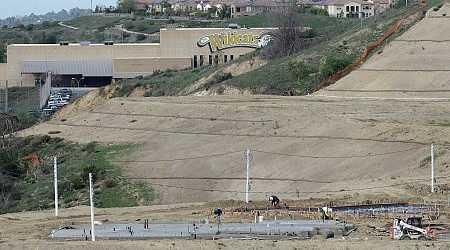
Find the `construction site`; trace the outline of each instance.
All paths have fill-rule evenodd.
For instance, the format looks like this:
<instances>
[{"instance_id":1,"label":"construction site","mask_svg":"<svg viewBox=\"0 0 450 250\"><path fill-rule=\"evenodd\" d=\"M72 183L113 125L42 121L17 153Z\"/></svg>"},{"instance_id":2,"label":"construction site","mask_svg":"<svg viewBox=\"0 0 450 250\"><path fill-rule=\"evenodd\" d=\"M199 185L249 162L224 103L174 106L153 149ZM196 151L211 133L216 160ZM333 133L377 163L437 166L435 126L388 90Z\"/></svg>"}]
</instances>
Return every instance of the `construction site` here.
<instances>
[{"instance_id":1,"label":"construction site","mask_svg":"<svg viewBox=\"0 0 450 250\"><path fill-rule=\"evenodd\" d=\"M448 239L450 203L450 129L450 80L449 20L450 4L446 3L438 10L430 9L422 20L340 80L306 96L265 96L241 94L217 95L204 92L189 96L143 97L144 90L137 89L128 97L114 98L114 85L90 92L59 111L49 120L21 132L19 136L38 135L52 135L51 131L59 131L55 136L81 143L99 142L107 144L128 143L138 146L133 152L110 159L125 172L124 180L142 182L155 190L155 205L119 208L92 208L83 205L61 209L56 217L53 210L14 213L0 216L0 249L30 248L61 249L109 248L128 249L340 249L396 249L413 248L450 249ZM237 68L251 67L250 62L240 62ZM278 200L275 204L271 198L276 195Z\"/></svg>"}]
</instances>

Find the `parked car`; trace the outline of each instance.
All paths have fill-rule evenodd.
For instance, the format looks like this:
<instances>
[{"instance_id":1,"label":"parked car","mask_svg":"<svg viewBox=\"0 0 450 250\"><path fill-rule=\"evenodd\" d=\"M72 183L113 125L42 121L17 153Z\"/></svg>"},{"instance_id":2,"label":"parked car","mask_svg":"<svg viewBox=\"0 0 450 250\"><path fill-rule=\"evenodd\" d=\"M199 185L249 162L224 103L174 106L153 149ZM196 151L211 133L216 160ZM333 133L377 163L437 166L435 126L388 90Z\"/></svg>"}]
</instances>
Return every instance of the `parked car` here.
<instances>
[{"instance_id":1,"label":"parked car","mask_svg":"<svg viewBox=\"0 0 450 250\"><path fill-rule=\"evenodd\" d=\"M39 113L45 116L53 114L55 111L49 108L45 108L43 109L38 111Z\"/></svg>"},{"instance_id":2,"label":"parked car","mask_svg":"<svg viewBox=\"0 0 450 250\"><path fill-rule=\"evenodd\" d=\"M67 88L62 88L64 89L60 89L57 91L66 95L72 95L72 90Z\"/></svg>"},{"instance_id":3,"label":"parked car","mask_svg":"<svg viewBox=\"0 0 450 250\"><path fill-rule=\"evenodd\" d=\"M61 99L64 100L68 100L70 99L70 95L64 95L60 93L56 93L58 94L50 95L49 100L57 100Z\"/></svg>"},{"instance_id":4,"label":"parked car","mask_svg":"<svg viewBox=\"0 0 450 250\"><path fill-rule=\"evenodd\" d=\"M66 100L60 99L54 99L56 100L51 100L48 102L48 106L55 106L60 107L68 104L70 103Z\"/></svg>"}]
</instances>

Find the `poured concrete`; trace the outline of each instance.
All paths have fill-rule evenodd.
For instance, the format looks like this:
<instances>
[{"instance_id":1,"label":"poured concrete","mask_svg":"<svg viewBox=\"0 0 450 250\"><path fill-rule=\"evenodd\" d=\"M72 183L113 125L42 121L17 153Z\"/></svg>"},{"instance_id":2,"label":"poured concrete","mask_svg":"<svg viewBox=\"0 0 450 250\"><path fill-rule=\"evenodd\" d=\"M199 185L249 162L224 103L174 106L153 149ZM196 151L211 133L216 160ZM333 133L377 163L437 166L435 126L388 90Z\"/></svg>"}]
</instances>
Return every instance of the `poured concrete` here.
<instances>
[{"instance_id":1,"label":"poured concrete","mask_svg":"<svg viewBox=\"0 0 450 250\"><path fill-rule=\"evenodd\" d=\"M331 231L335 234L339 235L348 230L354 228L353 224L331 221L307 220L278 220L274 221L262 221L258 223L231 223L221 224L205 222L201 224L196 223L178 222L153 222L149 224L148 229L145 229L144 222L126 222L110 224L95 225L95 236L103 238L134 238L138 237L159 238L191 238L212 236L223 237L267 237L294 236L304 238L308 238L312 236ZM53 231L49 237L78 238L85 239L91 235L91 225L72 225L63 229Z\"/></svg>"}]
</instances>

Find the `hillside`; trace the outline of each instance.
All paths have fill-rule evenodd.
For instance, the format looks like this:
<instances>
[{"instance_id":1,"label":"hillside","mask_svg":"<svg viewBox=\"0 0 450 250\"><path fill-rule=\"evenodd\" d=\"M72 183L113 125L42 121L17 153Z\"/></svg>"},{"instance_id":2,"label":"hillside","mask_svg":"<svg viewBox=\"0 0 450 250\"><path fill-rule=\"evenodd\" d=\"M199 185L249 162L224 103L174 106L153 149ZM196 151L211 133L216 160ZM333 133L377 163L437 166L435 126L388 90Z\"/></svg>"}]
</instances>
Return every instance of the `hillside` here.
<instances>
[{"instance_id":1,"label":"hillside","mask_svg":"<svg viewBox=\"0 0 450 250\"><path fill-rule=\"evenodd\" d=\"M448 52L442 48L448 43L445 32L433 33L448 26L449 19L441 14L450 11L450 5L446 4L437 12L430 11L424 19L373 57L359 69L333 85L313 95L298 97L239 95L209 96L104 98L97 102L99 91L93 92L76 102L51 120L24 131L23 135L46 134L50 131L60 131L59 137L80 142L98 141L108 143L120 142L135 143L140 145L133 153L116 162L125 172L127 178L142 180L155 189L158 196L156 203L163 204L231 199L244 200L246 161L244 155L246 149L251 149L250 174L252 187L250 200L265 200L270 194L276 194L283 200L298 200L312 197L329 199L341 204L349 200L362 203L396 200L422 201L426 199L442 202L437 196L430 196L430 144L435 143L435 170L438 186L446 191L449 182L450 108L444 69L450 65ZM434 77L416 77L424 75L419 64L426 60L426 71ZM407 73L395 70L399 64ZM113 90L106 88L101 95ZM98 103L94 105L84 104L93 101ZM355 77L366 81L352 81Z\"/></svg>"},{"instance_id":2,"label":"hillside","mask_svg":"<svg viewBox=\"0 0 450 250\"><path fill-rule=\"evenodd\" d=\"M436 11L428 11L426 18L402 35L393 41L385 48L375 55L357 70L339 81L339 83L329 87L317 94L345 96L388 97L408 98L412 97L441 98L449 98L450 84L448 80L450 75L448 71L449 61L448 56L446 52L450 35L447 31L448 19L447 15L448 9L444 7Z\"/></svg>"}]
</instances>

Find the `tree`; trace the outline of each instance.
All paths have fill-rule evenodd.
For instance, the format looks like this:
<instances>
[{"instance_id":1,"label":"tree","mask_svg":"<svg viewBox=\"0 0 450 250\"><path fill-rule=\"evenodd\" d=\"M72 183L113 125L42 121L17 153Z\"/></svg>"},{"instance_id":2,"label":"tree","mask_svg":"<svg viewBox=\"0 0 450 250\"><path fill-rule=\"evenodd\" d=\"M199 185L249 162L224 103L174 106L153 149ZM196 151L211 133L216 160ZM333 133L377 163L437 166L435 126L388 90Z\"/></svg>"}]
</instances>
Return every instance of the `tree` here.
<instances>
[{"instance_id":1,"label":"tree","mask_svg":"<svg viewBox=\"0 0 450 250\"><path fill-rule=\"evenodd\" d=\"M298 22L298 8L294 3L283 8L279 8L270 12L271 26L278 28L271 33L271 44L263 51L262 55L268 58L277 58L290 55L299 51L317 44L327 39L326 35L319 37L313 29L301 27Z\"/></svg>"},{"instance_id":2,"label":"tree","mask_svg":"<svg viewBox=\"0 0 450 250\"><path fill-rule=\"evenodd\" d=\"M272 45L267 49L266 54L269 58L280 57L287 55L292 45L296 40L299 36L299 26L298 21L297 6L291 5L287 7L282 9L281 8L274 10L270 12L270 19L272 26L278 28L277 30L272 33L273 39L271 39Z\"/></svg>"},{"instance_id":3,"label":"tree","mask_svg":"<svg viewBox=\"0 0 450 250\"><path fill-rule=\"evenodd\" d=\"M136 7L134 1L135 0L118 0L117 3L117 9L122 13L130 13L136 11Z\"/></svg>"},{"instance_id":4,"label":"tree","mask_svg":"<svg viewBox=\"0 0 450 250\"><path fill-rule=\"evenodd\" d=\"M218 9L218 13L217 13L220 19L231 18L231 7L225 4Z\"/></svg>"},{"instance_id":5,"label":"tree","mask_svg":"<svg viewBox=\"0 0 450 250\"><path fill-rule=\"evenodd\" d=\"M6 113L0 113L0 134L1 148L3 149L7 148L10 144L12 140L13 136L12 136L14 132L15 132L18 125L18 117L16 116L10 115Z\"/></svg>"},{"instance_id":6,"label":"tree","mask_svg":"<svg viewBox=\"0 0 450 250\"><path fill-rule=\"evenodd\" d=\"M207 11L207 19L212 19L212 18L216 17L218 9L216 6L211 6L211 8L208 8Z\"/></svg>"}]
</instances>

